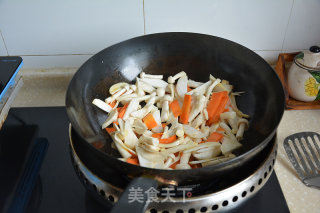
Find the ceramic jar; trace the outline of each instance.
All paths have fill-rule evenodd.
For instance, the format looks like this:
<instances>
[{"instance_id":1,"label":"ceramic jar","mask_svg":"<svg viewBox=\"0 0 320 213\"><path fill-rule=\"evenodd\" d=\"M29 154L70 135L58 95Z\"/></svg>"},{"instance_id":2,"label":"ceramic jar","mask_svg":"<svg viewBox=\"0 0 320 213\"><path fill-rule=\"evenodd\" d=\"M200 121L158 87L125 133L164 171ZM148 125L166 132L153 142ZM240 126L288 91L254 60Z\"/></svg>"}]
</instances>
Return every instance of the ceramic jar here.
<instances>
[{"instance_id":1,"label":"ceramic jar","mask_svg":"<svg viewBox=\"0 0 320 213\"><path fill-rule=\"evenodd\" d=\"M289 70L288 75L288 79L289 95L293 98L300 101L309 102L320 99L320 91L319 93L320 87L320 47L316 46L312 46L308 51L304 51L295 56L294 61Z\"/></svg>"}]
</instances>

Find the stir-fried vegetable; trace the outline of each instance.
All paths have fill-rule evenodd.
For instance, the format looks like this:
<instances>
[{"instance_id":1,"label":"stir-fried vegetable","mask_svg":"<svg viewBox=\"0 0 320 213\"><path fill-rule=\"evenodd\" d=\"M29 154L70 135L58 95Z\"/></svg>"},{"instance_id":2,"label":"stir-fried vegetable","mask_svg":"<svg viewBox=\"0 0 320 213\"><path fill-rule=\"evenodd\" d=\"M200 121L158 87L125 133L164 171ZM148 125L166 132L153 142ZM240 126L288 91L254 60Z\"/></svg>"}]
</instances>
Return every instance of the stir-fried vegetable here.
<instances>
[{"instance_id":1,"label":"stir-fried vegetable","mask_svg":"<svg viewBox=\"0 0 320 213\"><path fill-rule=\"evenodd\" d=\"M237 108L234 95L240 95L240 92L232 92L233 87L228 81L217 79L210 75L210 80L204 83L190 80L184 71L168 78L168 82L164 81L162 75L149 75L142 72L134 85L123 82L112 85L109 90L111 96L104 100L94 99L92 103L108 114L108 118L101 125L111 136L114 142L114 146L119 152L122 160L128 163L145 167L164 169L192 169L224 162L235 157L233 151L242 146L239 141L243 139L244 131L249 127L248 116Z\"/></svg>"}]
</instances>

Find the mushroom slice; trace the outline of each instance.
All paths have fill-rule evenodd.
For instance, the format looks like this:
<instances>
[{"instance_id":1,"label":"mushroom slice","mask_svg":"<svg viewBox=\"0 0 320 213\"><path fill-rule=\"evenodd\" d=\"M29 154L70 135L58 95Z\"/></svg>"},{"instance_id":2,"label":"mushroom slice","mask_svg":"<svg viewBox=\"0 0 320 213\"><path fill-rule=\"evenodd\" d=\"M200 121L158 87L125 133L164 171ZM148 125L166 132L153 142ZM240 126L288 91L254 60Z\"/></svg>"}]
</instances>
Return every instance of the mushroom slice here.
<instances>
[{"instance_id":1,"label":"mushroom slice","mask_svg":"<svg viewBox=\"0 0 320 213\"><path fill-rule=\"evenodd\" d=\"M108 117L104 123L102 125L102 129L104 129L108 127L114 120L115 122L118 116L118 112L116 108L114 109L110 112Z\"/></svg>"},{"instance_id":2,"label":"mushroom slice","mask_svg":"<svg viewBox=\"0 0 320 213\"><path fill-rule=\"evenodd\" d=\"M204 118L203 113L201 113L191 122L191 126L195 128L198 128L201 124L205 122Z\"/></svg>"},{"instance_id":3,"label":"mushroom slice","mask_svg":"<svg viewBox=\"0 0 320 213\"><path fill-rule=\"evenodd\" d=\"M164 168L164 156L160 155L159 153L155 153L149 152L137 145L136 148L136 152L139 160L140 166L151 168L156 168L160 169Z\"/></svg>"},{"instance_id":4,"label":"mushroom slice","mask_svg":"<svg viewBox=\"0 0 320 213\"><path fill-rule=\"evenodd\" d=\"M132 149L136 146L139 141L137 137L133 131L131 126L130 121L126 120L125 123L124 128L124 132L122 133L124 136L124 142L128 147Z\"/></svg>"},{"instance_id":5,"label":"mushroom slice","mask_svg":"<svg viewBox=\"0 0 320 213\"><path fill-rule=\"evenodd\" d=\"M192 88L196 88L204 84L203 82L197 82L190 79L188 81L188 86Z\"/></svg>"},{"instance_id":6,"label":"mushroom slice","mask_svg":"<svg viewBox=\"0 0 320 213\"><path fill-rule=\"evenodd\" d=\"M127 86L129 86L129 84L125 82L121 82L117 83L113 85L109 88L109 93L112 95L119 91L121 89Z\"/></svg>"},{"instance_id":7,"label":"mushroom slice","mask_svg":"<svg viewBox=\"0 0 320 213\"><path fill-rule=\"evenodd\" d=\"M202 148L194 152L193 155L196 159L200 160L205 159L210 159L218 156L222 153L221 152L220 146L214 146L210 147Z\"/></svg>"},{"instance_id":8,"label":"mushroom slice","mask_svg":"<svg viewBox=\"0 0 320 213\"><path fill-rule=\"evenodd\" d=\"M102 110L108 113L112 110L112 107L110 105L103 101L99 99L95 99L92 101L92 105L93 104Z\"/></svg>"},{"instance_id":9,"label":"mushroom slice","mask_svg":"<svg viewBox=\"0 0 320 213\"><path fill-rule=\"evenodd\" d=\"M132 112L137 110L139 106L139 103L137 99L135 98L131 100L124 114L123 118L124 120L127 119Z\"/></svg>"},{"instance_id":10,"label":"mushroom slice","mask_svg":"<svg viewBox=\"0 0 320 213\"><path fill-rule=\"evenodd\" d=\"M176 85L176 90L178 95L179 95L182 99L184 96L187 92L188 80L187 76L183 76L180 78L179 79Z\"/></svg>"},{"instance_id":11,"label":"mushroom slice","mask_svg":"<svg viewBox=\"0 0 320 213\"><path fill-rule=\"evenodd\" d=\"M188 164L187 163L183 164L179 163L181 164L177 164L175 168L179 170L186 169L192 169L192 167Z\"/></svg>"},{"instance_id":12,"label":"mushroom slice","mask_svg":"<svg viewBox=\"0 0 320 213\"><path fill-rule=\"evenodd\" d=\"M242 118L237 121L238 130L236 134L237 141L238 140L242 140L243 138L244 130L247 129L248 129L249 123L247 119L244 119Z\"/></svg>"},{"instance_id":13,"label":"mushroom slice","mask_svg":"<svg viewBox=\"0 0 320 213\"><path fill-rule=\"evenodd\" d=\"M138 134L144 134L147 130L147 128L145 124L139 119L135 119L133 124L132 127L135 133L136 132Z\"/></svg>"},{"instance_id":14,"label":"mushroom slice","mask_svg":"<svg viewBox=\"0 0 320 213\"><path fill-rule=\"evenodd\" d=\"M166 150L159 152L164 156L166 156L172 153L174 153L182 151L193 148L194 147L198 144L196 143L195 143L191 141L186 144L182 144L171 148L165 149Z\"/></svg>"},{"instance_id":15,"label":"mushroom slice","mask_svg":"<svg viewBox=\"0 0 320 213\"><path fill-rule=\"evenodd\" d=\"M232 111L233 112L224 112L220 114L220 118L226 120L231 119L235 119L236 117L236 112Z\"/></svg>"},{"instance_id":16,"label":"mushroom slice","mask_svg":"<svg viewBox=\"0 0 320 213\"><path fill-rule=\"evenodd\" d=\"M112 138L114 142L116 147L117 147L117 149L123 158L128 158L132 156L128 150L128 148L124 145L122 141L119 137L119 132L115 132L117 133L111 135ZM134 152L132 153L136 153L132 150L130 150Z\"/></svg>"},{"instance_id":17,"label":"mushroom slice","mask_svg":"<svg viewBox=\"0 0 320 213\"><path fill-rule=\"evenodd\" d=\"M224 136L224 138L222 140L221 150L224 155L233 151L236 149L240 148L243 145L241 144L236 140L233 140L228 137Z\"/></svg>"},{"instance_id":18,"label":"mushroom slice","mask_svg":"<svg viewBox=\"0 0 320 213\"><path fill-rule=\"evenodd\" d=\"M185 94L192 95L194 94L199 95L203 95L206 91L208 87L209 87L212 82L210 79L209 81L196 88L192 90Z\"/></svg>"},{"instance_id":19,"label":"mushroom slice","mask_svg":"<svg viewBox=\"0 0 320 213\"><path fill-rule=\"evenodd\" d=\"M206 100L208 100L214 88L215 87L222 81L219 79L215 79L212 83L208 88L206 92ZM211 75L209 76L213 78L215 78L211 76Z\"/></svg>"},{"instance_id":20,"label":"mushroom slice","mask_svg":"<svg viewBox=\"0 0 320 213\"><path fill-rule=\"evenodd\" d=\"M154 87L159 88L164 88L164 90L167 86L169 84L165 81L161 79L147 78L142 78L144 79L139 79L143 82L149 84Z\"/></svg>"},{"instance_id":21,"label":"mushroom slice","mask_svg":"<svg viewBox=\"0 0 320 213\"><path fill-rule=\"evenodd\" d=\"M206 105L206 100L205 96L201 95L200 96L196 96L196 102L194 106L193 104L193 106L190 113L188 122L190 122L203 110Z\"/></svg>"},{"instance_id":22,"label":"mushroom slice","mask_svg":"<svg viewBox=\"0 0 320 213\"><path fill-rule=\"evenodd\" d=\"M152 114L155 120L158 125L158 126L152 129L153 132L158 133L159 133L163 132L163 128L161 124L161 119L160 112L159 110L155 110Z\"/></svg>"},{"instance_id":23,"label":"mushroom slice","mask_svg":"<svg viewBox=\"0 0 320 213\"><path fill-rule=\"evenodd\" d=\"M200 131L196 129L189 125L183 125L183 127L185 134L191 137L192 138L202 138L207 136Z\"/></svg>"},{"instance_id":24,"label":"mushroom slice","mask_svg":"<svg viewBox=\"0 0 320 213\"><path fill-rule=\"evenodd\" d=\"M151 104L146 104L148 105L145 105L142 109L132 112L130 115L135 118L142 119L155 107Z\"/></svg>"},{"instance_id":25,"label":"mushroom slice","mask_svg":"<svg viewBox=\"0 0 320 213\"><path fill-rule=\"evenodd\" d=\"M220 147L221 145L220 143L216 142L204 142L206 143L196 144L198 145L194 147L184 151L185 153L192 152L196 151L202 148L215 147Z\"/></svg>"}]
</instances>

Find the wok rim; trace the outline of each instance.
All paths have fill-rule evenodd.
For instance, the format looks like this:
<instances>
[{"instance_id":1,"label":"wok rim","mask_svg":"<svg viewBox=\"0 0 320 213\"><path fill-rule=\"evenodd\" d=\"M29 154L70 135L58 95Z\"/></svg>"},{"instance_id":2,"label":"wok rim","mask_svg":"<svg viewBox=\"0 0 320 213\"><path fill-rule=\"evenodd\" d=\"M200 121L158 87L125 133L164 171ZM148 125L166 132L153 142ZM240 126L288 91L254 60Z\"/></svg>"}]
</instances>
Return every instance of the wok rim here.
<instances>
[{"instance_id":1,"label":"wok rim","mask_svg":"<svg viewBox=\"0 0 320 213\"><path fill-rule=\"evenodd\" d=\"M94 58L99 56L102 52L107 51L115 47L124 43L144 38L149 37L160 35L167 35L174 34L199 36L208 37L212 37L216 39L225 41L229 43L245 49L247 51L252 53L262 62L266 65L271 72L273 76L277 79L277 83L281 86L282 90L281 94L282 104L281 111L279 114L279 119L275 124L273 131L263 140L260 143L249 150L242 153L234 158L221 163L204 167L191 169L197 171L205 170L209 168L214 169L219 169L228 165L233 164L244 159L246 157L264 148L271 141L275 134L282 119L285 109L286 103L285 98L285 94L283 86L279 77L276 73L274 69L259 55L252 50L238 43L228 39L208 34L203 33L185 32L162 32L160 33L153 33L139 36L127 39L111 45L101 50L92 56L83 63L78 69L72 78L68 86L66 94L66 103L68 98L71 85L75 80L77 75L81 72L88 62ZM175 170L159 169L140 166L135 165L122 161L99 149L95 148L92 144L82 137L77 128L75 129L69 114L68 106L66 105L68 117L73 129L75 130L78 135L96 151L108 158L116 159L120 166L122 165L133 168L139 168L139 167L154 173L159 172L168 172L172 173L182 171L190 171L190 169Z\"/></svg>"}]
</instances>

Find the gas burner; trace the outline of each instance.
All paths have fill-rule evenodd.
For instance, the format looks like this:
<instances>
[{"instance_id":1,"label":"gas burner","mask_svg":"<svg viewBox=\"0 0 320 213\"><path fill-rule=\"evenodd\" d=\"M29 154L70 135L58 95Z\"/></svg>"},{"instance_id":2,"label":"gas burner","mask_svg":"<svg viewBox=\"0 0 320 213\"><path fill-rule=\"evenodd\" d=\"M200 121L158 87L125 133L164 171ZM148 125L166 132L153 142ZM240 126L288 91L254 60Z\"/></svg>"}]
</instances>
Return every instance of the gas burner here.
<instances>
[{"instance_id":1,"label":"gas burner","mask_svg":"<svg viewBox=\"0 0 320 213\"><path fill-rule=\"evenodd\" d=\"M252 197L265 185L273 171L273 169L277 153L276 135L274 137L259 155L238 170L234 171L227 176L218 180L217 179L213 180L214 184L210 183L203 183L192 186L185 186L186 188L190 187L197 193L186 193L179 196L174 196L164 202L163 201L163 197L158 197L161 202L151 202L148 206L147 212L153 213L160 212L208 212L229 211L239 206ZM104 180L93 173L80 159L73 145L74 133L70 124L69 132L70 152L73 165L79 178L88 191L101 203L108 208L112 208L112 205L117 202L124 189L116 186L109 182Z\"/></svg>"}]
</instances>

